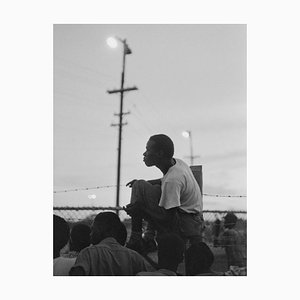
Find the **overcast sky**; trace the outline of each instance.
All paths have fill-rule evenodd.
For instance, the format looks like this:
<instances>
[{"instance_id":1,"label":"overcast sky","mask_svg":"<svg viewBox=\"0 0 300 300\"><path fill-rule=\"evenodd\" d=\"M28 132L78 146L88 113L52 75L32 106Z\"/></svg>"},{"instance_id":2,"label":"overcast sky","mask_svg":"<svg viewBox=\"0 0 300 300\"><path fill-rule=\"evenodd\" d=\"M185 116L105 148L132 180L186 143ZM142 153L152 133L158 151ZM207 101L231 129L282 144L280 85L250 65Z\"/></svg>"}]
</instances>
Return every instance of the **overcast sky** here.
<instances>
[{"instance_id":1,"label":"overcast sky","mask_svg":"<svg viewBox=\"0 0 300 300\"><path fill-rule=\"evenodd\" d=\"M162 177L160 171L154 167L148 169L141 159L148 139L152 134L165 133L171 137L175 145L175 157L185 160L189 164L189 140L182 136L182 130L192 130L194 155L200 156L193 163L203 165L204 193L227 195L246 195L247 126L246 77L246 25L54 25L54 191L77 188L112 185L116 185L117 171L117 153L118 131L117 127L111 127L111 123L118 123L118 118L113 114L119 112L119 94L109 95L107 89L120 88L122 60L122 48L110 49L105 42L108 37L115 35L126 39L133 53L126 56L125 87L137 86L139 90L127 93L124 98L124 111L131 111L123 120L129 122L123 129L121 185L124 185L133 178L151 179ZM54 205L115 205L116 190L112 187L95 190L54 194ZM246 198L226 198L204 197L204 209L246 209ZM128 204L131 189L121 186L121 205ZM95 195L97 199L89 200L88 195Z\"/></svg>"}]
</instances>

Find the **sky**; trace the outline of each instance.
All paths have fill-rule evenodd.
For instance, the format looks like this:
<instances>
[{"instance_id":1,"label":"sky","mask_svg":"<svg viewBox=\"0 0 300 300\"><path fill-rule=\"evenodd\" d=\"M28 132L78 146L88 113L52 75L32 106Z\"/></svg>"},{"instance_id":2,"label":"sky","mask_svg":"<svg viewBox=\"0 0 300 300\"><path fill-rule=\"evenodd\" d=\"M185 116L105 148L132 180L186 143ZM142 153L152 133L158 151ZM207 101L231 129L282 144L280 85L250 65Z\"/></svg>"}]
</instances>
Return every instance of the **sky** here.
<instances>
[{"instance_id":1,"label":"sky","mask_svg":"<svg viewBox=\"0 0 300 300\"><path fill-rule=\"evenodd\" d=\"M246 25L62 25L56 24L53 29L54 113L53 117L54 131L54 206L86 206L91 205L114 206L116 199L118 128L110 125L118 122L118 117L113 114L119 113L120 94L108 94L107 90L120 89L122 62L122 47L111 48L106 44L107 37L116 36L126 39L133 53L126 56L125 87L137 86L138 90L126 93L124 97L124 112L131 112L123 118L128 124L123 127L120 204L125 205L129 202L130 189L124 185L132 179L150 179L162 177L162 173L155 167L148 168L143 164L142 157L146 143L151 135L161 133L169 135L173 140L175 147L174 157L182 159L190 165L190 140L182 136L182 131L189 129L192 133L193 153L199 157L194 159L194 165L202 165L204 193L212 195L247 195L247 127L246 52L247 46ZM247 210L246 198L236 198L204 196L204 209L222 209ZM94 190L58 193L64 190L98 186L110 186Z\"/></svg>"}]
</instances>

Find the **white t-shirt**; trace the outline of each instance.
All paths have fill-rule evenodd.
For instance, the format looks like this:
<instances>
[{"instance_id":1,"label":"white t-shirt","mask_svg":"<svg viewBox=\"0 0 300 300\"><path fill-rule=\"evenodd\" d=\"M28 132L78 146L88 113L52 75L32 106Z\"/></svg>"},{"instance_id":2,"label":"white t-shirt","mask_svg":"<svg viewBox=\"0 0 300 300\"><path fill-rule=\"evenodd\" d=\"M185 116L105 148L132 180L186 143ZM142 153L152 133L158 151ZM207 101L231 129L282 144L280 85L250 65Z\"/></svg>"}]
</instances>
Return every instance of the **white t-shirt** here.
<instances>
[{"instance_id":1,"label":"white t-shirt","mask_svg":"<svg viewBox=\"0 0 300 300\"><path fill-rule=\"evenodd\" d=\"M202 212L203 206L202 195L198 184L190 168L186 163L179 159L175 159L176 163L174 166L170 167L168 171L161 180L163 185L161 186L162 192L159 204L159 206L163 207L166 209L177 207L180 207L184 211L188 213L195 213Z\"/></svg>"}]
</instances>

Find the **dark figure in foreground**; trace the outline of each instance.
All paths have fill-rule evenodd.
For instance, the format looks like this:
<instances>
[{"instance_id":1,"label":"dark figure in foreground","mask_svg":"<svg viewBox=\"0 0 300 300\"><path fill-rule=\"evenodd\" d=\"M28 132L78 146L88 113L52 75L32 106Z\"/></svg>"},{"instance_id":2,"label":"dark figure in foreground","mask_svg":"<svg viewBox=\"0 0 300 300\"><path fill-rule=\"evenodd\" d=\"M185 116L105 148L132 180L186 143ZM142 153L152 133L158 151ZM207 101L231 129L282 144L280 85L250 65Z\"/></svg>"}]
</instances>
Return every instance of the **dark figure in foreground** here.
<instances>
[{"instance_id":1,"label":"dark figure in foreground","mask_svg":"<svg viewBox=\"0 0 300 300\"><path fill-rule=\"evenodd\" d=\"M217 273L211 270L211 266L213 265L214 260L214 256L211 250L208 246L208 245L203 242L199 242L201 243L191 245L187 250L185 255L186 271L186 275L194 276L198 275L199 276L215 276L224 275L221 273Z\"/></svg>"},{"instance_id":2,"label":"dark figure in foreground","mask_svg":"<svg viewBox=\"0 0 300 300\"><path fill-rule=\"evenodd\" d=\"M185 248L185 244L183 240L177 235L173 233L162 234L159 238L158 245L158 262L159 270L152 272L141 272L136 275L141 276L175 276L178 274L176 273L179 263L183 262L183 257Z\"/></svg>"},{"instance_id":3,"label":"dark figure in foreground","mask_svg":"<svg viewBox=\"0 0 300 300\"><path fill-rule=\"evenodd\" d=\"M53 271L53 275L58 276L67 276L69 273L69 271L75 262L75 258L67 258L60 256L60 252L67 244L69 240L70 232L69 226L67 222L62 218L56 215L53 215Z\"/></svg>"},{"instance_id":4,"label":"dark figure in foreground","mask_svg":"<svg viewBox=\"0 0 300 300\"><path fill-rule=\"evenodd\" d=\"M147 263L141 255L136 252L121 245L125 243L127 234L126 229L116 214L112 212L101 212L95 218L91 230L91 241L92 245L82 250L78 256L75 264L71 270L69 275L128 275L136 275L138 272L152 270L151 266L147 264Z\"/></svg>"},{"instance_id":5,"label":"dark figure in foreground","mask_svg":"<svg viewBox=\"0 0 300 300\"><path fill-rule=\"evenodd\" d=\"M163 177L160 179L145 181L146 180L133 180L126 185L132 188L131 199L130 204L123 208L132 217L132 229L130 239L126 246L141 253L147 253L148 249L153 249L155 245L155 230L159 233L172 232L179 234L183 239L188 240L193 244L202 240L202 226L203 222L202 211L203 206L200 188L189 166L181 160L173 157L174 151L174 146L172 141L167 135L159 134L150 137L147 143L143 161L147 167L155 166L163 173ZM148 221L148 225L142 239L142 219Z\"/></svg>"}]
</instances>

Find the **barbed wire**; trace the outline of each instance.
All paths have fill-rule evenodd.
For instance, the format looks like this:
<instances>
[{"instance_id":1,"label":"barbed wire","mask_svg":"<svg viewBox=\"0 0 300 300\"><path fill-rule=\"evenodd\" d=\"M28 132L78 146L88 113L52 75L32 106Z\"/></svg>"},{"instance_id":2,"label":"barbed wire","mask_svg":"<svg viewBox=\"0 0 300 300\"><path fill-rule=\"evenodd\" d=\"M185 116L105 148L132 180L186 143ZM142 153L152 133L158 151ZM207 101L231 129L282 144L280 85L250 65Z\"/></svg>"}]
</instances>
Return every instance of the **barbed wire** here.
<instances>
[{"instance_id":1,"label":"barbed wire","mask_svg":"<svg viewBox=\"0 0 300 300\"><path fill-rule=\"evenodd\" d=\"M207 196L218 197L230 197L228 198L233 197L245 198L248 196L244 195L225 195L213 194L209 194L203 193L203 196Z\"/></svg>"},{"instance_id":2,"label":"barbed wire","mask_svg":"<svg viewBox=\"0 0 300 300\"><path fill-rule=\"evenodd\" d=\"M124 210L124 208L120 206L116 207L117 206L110 206L106 207L100 206L57 206L53 207L53 210L68 211L74 210L77 211L83 210L81 211L93 210L91 211L98 210L113 210L117 211ZM247 211L243 210L203 210L202 213L217 213L222 214L230 212L238 213L243 214L247 214Z\"/></svg>"},{"instance_id":3,"label":"barbed wire","mask_svg":"<svg viewBox=\"0 0 300 300\"><path fill-rule=\"evenodd\" d=\"M87 187L70 189L55 191L53 191L54 194L61 193L75 192L82 191L93 190L107 188L116 187L116 185L107 185L105 186ZM215 197L219 197L238 198L245 198L248 196L244 195L229 195L211 194L203 193L203 196ZM119 185L124 187L126 185Z\"/></svg>"},{"instance_id":4,"label":"barbed wire","mask_svg":"<svg viewBox=\"0 0 300 300\"><path fill-rule=\"evenodd\" d=\"M77 188L64 190L54 191L52 192L55 193L61 193L74 192L86 190L92 190L105 188L116 187L116 185L105 185L107 186L103 186L89 187ZM123 186L125 185L120 185Z\"/></svg>"}]
</instances>

